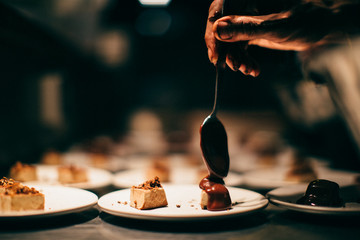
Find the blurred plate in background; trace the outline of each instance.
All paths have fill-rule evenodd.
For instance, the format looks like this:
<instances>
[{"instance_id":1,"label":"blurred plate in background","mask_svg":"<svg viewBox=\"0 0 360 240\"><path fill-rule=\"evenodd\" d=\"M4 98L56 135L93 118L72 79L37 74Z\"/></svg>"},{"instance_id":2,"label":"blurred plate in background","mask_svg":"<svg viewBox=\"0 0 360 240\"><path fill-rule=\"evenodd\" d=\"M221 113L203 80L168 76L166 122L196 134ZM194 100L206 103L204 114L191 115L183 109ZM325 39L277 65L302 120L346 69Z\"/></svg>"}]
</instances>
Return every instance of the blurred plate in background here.
<instances>
[{"instance_id":1,"label":"blurred plate in background","mask_svg":"<svg viewBox=\"0 0 360 240\"><path fill-rule=\"evenodd\" d=\"M286 180L286 175L290 168L288 167L283 167L279 168L270 168L257 170L245 173L243 176L244 185L256 189L272 189L285 186L299 184L299 182L291 181ZM317 173L317 179L325 179L336 182L341 186L351 185L355 182L355 178L359 175L359 173L344 171L334 170L323 167L314 169Z\"/></svg>"},{"instance_id":2,"label":"blurred plate in background","mask_svg":"<svg viewBox=\"0 0 360 240\"><path fill-rule=\"evenodd\" d=\"M122 188L128 188L132 186L136 186L146 181L146 177L147 173L146 174L147 169L133 169L131 170L123 171L115 174L113 179L114 179L113 183L115 187ZM196 185L199 184L200 180L208 174L199 175L200 171L196 168L186 168L174 168L170 170L170 178L168 183L173 184L192 184ZM228 176L224 179L226 186L239 186L243 183L243 179L241 175L233 172L229 172Z\"/></svg>"},{"instance_id":3,"label":"blurred plate in background","mask_svg":"<svg viewBox=\"0 0 360 240\"><path fill-rule=\"evenodd\" d=\"M36 168L38 181L26 182L24 184L39 184L56 185L60 185L79 188L86 189L90 190L108 186L112 183L113 174L103 169L92 168L84 167L87 173L88 181L84 182L63 184L58 181L58 165L34 165Z\"/></svg>"}]
</instances>

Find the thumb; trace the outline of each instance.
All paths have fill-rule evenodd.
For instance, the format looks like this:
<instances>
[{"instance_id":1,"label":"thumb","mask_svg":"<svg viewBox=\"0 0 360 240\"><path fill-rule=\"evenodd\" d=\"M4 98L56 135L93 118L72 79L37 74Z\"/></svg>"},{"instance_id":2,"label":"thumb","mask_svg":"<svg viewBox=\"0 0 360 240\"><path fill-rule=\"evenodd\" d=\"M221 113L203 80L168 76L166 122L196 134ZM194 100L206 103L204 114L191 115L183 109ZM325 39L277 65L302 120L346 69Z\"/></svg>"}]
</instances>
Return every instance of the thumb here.
<instances>
[{"instance_id":1,"label":"thumb","mask_svg":"<svg viewBox=\"0 0 360 240\"><path fill-rule=\"evenodd\" d=\"M258 38L263 34L259 31L260 25L264 20L259 18L244 16L245 17L231 16L227 16L217 20L214 24L213 29L215 36L219 41L230 42L247 41L252 40Z\"/></svg>"}]
</instances>

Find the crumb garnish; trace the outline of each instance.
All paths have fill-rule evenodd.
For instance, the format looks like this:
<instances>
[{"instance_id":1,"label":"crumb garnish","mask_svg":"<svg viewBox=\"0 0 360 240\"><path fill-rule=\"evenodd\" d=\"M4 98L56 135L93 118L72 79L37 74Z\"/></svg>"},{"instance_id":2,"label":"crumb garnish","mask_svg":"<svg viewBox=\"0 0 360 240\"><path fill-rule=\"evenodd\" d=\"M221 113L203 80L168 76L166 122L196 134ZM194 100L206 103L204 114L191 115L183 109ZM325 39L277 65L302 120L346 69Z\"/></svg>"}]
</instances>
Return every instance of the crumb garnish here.
<instances>
[{"instance_id":1,"label":"crumb garnish","mask_svg":"<svg viewBox=\"0 0 360 240\"><path fill-rule=\"evenodd\" d=\"M121 202L123 201L117 201L118 204L127 205L129 203L127 201Z\"/></svg>"},{"instance_id":2,"label":"crumb garnish","mask_svg":"<svg viewBox=\"0 0 360 240\"><path fill-rule=\"evenodd\" d=\"M154 177L156 178L147 181L137 186L132 186L132 188L134 188L146 190L150 190L156 188L162 188L162 186L160 182L160 180L158 176Z\"/></svg>"},{"instance_id":3,"label":"crumb garnish","mask_svg":"<svg viewBox=\"0 0 360 240\"><path fill-rule=\"evenodd\" d=\"M243 204L244 202L243 201L237 202L238 201L234 202L233 201L232 206L235 206L239 204Z\"/></svg>"}]
</instances>

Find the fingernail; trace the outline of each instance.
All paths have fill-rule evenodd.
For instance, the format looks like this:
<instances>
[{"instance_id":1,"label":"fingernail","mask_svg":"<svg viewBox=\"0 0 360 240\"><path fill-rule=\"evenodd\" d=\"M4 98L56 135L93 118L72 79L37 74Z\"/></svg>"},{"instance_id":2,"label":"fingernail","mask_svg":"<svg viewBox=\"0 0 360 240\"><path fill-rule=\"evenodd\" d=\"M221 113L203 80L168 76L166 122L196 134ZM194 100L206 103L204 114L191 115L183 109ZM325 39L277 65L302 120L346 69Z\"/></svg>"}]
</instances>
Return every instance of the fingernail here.
<instances>
[{"instance_id":1,"label":"fingernail","mask_svg":"<svg viewBox=\"0 0 360 240\"><path fill-rule=\"evenodd\" d=\"M221 21L217 23L217 33L220 39L224 40L228 40L232 38L233 34L231 30L231 24L229 22Z\"/></svg>"}]
</instances>

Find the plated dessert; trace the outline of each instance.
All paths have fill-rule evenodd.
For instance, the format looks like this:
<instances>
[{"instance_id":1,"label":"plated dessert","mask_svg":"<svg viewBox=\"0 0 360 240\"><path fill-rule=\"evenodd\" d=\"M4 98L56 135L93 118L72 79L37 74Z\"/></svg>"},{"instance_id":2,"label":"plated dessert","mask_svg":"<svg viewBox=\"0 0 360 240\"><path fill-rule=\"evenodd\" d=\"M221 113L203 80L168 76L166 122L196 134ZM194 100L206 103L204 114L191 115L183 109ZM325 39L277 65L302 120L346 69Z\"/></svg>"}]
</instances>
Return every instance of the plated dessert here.
<instances>
[{"instance_id":1,"label":"plated dessert","mask_svg":"<svg viewBox=\"0 0 360 240\"><path fill-rule=\"evenodd\" d=\"M23 182L32 181L36 181L37 179L37 170L35 166L27 164L24 164L20 162L16 162L16 164L11 167L10 172L10 178L15 179L18 181Z\"/></svg>"},{"instance_id":2,"label":"plated dessert","mask_svg":"<svg viewBox=\"0 0 360 240\"><path fill-rule=\"evenodd\" d=\"M171 171L169 163L169 160L166 158L165 157L161 158L152 160L149 167L147 168L146 173L146 179L150 179L154 177L152 176L158 176L161 180L163 182L169 182L170 180Z\"/></svg>"},{"instance_id":3,"label":"plated dessert","mask_svg":"<svg viewBox=\"0 0 360 240\"><path fill-rule=\"evenodd\" d=\"M0 179L0 211L15 211L36 210L40 210L44 209L45 201L45 196L37 190L24 185L23 184L12 179L8 179L4 177L4 178Z\"/></svg>"},{"instance_id":4,"label":"plated dessert","mask_svg":"<svg viewBox=\"0 0 360 240\"><path fill-rule=\"evenodd\" d=\"M130 206L134 208L136 208L140 210L157 208L167 206L168 204L164 188L161 185L159 177L155 177L154 179L146 181L146 182L137 186L133 186L130 190Z\"/></svg>"},{"instance_id":5,"label":"plated dessert","mask_svg":"<svg viewBox=\"0 0 360 240\"><path fill-rule=\"evenodd\" d=\"M46 152L45 152L41 160L42 163L48 165L58 165L62 164L63 161L62 154L54 150L50 150Z\"/></svg>"},{"instance_id":6,"label":"plated dessert","mask_svg":"<svg viewBox=\"0 0 360 240\"><path fill-rule=\"evenodd\" d=\"M324 179L317 179L307 184L300 184L278 188L266 193L271 203L290 210L309 213L327 215L356 215L360 214L360 190L356 184L350 185L340 185L336 182Z\"/></svg>"},{"instance_id":7,"label":"plated dessert","mask_svg":"<svg viewBox=\"0 0 360 240\"><path fill-rule=\"evenodd\" d=\"M50 182L55 180L59 183L63 184L84 183L89 181L89 176L88 169L74 165L59 165L49 166L47 169L40 165L32 165L24 164L18 161L10 170L10 178L15 179L21 182L36 182L34 181L43 182ZM56 170L56 179L53 179L55 175L52 170ZM48 177L44 177L43 175L52 175ZM49 172L45 172L46 169Z\"/></svg>"},{"instance_id":8,"label":"plated dessert","mask_svg":"<svg viewBox=\"0 0 360 240\"><path fill-rule=\"evenodd\" d=\"M285 177L285 181L292 182L300 183L304 182L307 183L313 180L317 179L318 174L317 173L311 163L310 160L301 154L297 152L294 152L292 157L293 161L291 165L289 170L286 173Z\"/></svg>"},{"instance_id":9,"label":"plated dessert","mask_svg":"<svg viewBox=\"0 0 360 240\"><path fill-rule=\"evenodd\" d=\"M295 203L313 206L320 206L339 207L343 206L343 201L340 196L339 187L337 183L327 180L323 179L316 179L318 180L311 181L308 186L304 196L303 196Z\"/></svg>"},{"instance_id":10,"label":"plated dessert","mask_svg":"<svg viewBox=\"0 0 360 240\"><path fill-rule=\"evenodd\" d=\"M115 191L104 195L99 199L98 204L102 211L115 216L127 217L128 218L153 220L176 221L180 221L187 220L191 221L195 220L216 220L246 214L260 210L266 207L268 203L268 199L258 193L244 189L231 187L227 187L231 195L232 203L231 209L223 211L213 211L203 210L200 205L201 201L201 190L198 185L192 184L163 184L163 188L166 193L167 206L144 210L140 210L129 205L131 188L124 189Z\"/></svg>"},{"instance_id":11,"label":"plated dessert","mask_svg":"<svg viewBox=\"0 0 360 240\"><path fill-rule=\"evenodd\" d=\"M61 183L66 183L64 184L71 183L78 183L87 182L88 180L88 174L86 169L84 168L79 167L77 166L71 165L69 166L60 166L57 168L58 172L58 181Z\"/></svg>"}]
</instances>

